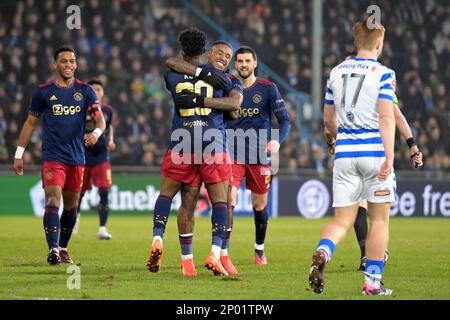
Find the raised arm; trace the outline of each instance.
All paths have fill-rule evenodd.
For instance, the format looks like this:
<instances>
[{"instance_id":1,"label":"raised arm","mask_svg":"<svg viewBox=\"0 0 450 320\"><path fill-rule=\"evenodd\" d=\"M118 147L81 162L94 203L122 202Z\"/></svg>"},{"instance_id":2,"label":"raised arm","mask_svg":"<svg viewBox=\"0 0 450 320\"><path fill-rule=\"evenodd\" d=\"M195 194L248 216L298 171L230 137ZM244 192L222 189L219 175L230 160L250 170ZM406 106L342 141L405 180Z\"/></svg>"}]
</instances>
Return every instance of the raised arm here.
<instances>
[{"instance_id":1,"label":"raised arm","mask_svg":"<svg viewBox=\"0 0 450 320\"><path fill-rule=\"evenodd\" d=\"M177 72L188 75L193 76L193 77L198 75L196 73L197 69L197 68L201 70L201 68L196 67L197 66L191 64L180 57L179 56L177 57L170 57L166 59L166 65L171 69Z\"/></svg>"},{"instance_id":2,"label":"raised arm","mask_svg":"<svg viewBox=\"0 0 450 320\"><path fill-rule=\"evenodd\" d=\"M171 57L166 60L166 65L171 69L177 72L195 77L206 82L211 85L217 89L226 89L227 85L226 75L222 72L213 70L210 69L206 70L200 67L194 65L186 61L180 57Z\"/></svg>"}]
</instances>

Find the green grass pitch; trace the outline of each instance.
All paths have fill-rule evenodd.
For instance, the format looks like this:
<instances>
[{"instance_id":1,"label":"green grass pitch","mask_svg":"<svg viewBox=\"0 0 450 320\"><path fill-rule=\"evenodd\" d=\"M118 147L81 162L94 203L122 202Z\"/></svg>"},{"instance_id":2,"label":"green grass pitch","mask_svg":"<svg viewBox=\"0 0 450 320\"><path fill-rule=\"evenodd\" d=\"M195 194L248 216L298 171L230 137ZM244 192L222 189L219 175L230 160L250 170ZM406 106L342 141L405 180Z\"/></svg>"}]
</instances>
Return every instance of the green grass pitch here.
<instances>
[{"instance_id":1,"label":"green grass pitch","mask_svg":"<svg viewBox=\"0 0 450 320\"><path fill-rule=\"evenodd\" d=\"M209 253L211 235L209 218L197 218L194 237L194 256L199 275L195 278L182 277L179 261L180 253L176 228L176 217L170 216L165 238L165 249L162 268L158 274L149 273L145 265L151 239L152 216L111 216L108 226L114 238L109 241L98 241L96 237L98 218L94 215L84 214L81 218L79 234L73 236L69 248L72 257L80 269L81 289L68 290L66 283L71 274L66 273L68 265L52 266L47 265L46 256L47 251L41 219L29 217L0 216L0 299L196 299L243 299L248 300L271 299L371 299L360 295L363 273L356 270L359 260L359 251L353 231L349 233L345 241L338 246L332 261L328 267L324 294L318 295L310 290L307 279L311 255L319 238L321 228L330 219L312 220L284 217L270 220L266 243L266 249L269 266L254 266L253 248L254 227L252 218L236 218L234 231L231 240L231 255L240 273L237 281L224 281L202 266L203 261ZM377 299L450 299L450 221L446 219L409 218L405 219L392 219L389 248L390 256L383 279L386 285L394 290L394 296Z\"/></svg>"}]
</instances>

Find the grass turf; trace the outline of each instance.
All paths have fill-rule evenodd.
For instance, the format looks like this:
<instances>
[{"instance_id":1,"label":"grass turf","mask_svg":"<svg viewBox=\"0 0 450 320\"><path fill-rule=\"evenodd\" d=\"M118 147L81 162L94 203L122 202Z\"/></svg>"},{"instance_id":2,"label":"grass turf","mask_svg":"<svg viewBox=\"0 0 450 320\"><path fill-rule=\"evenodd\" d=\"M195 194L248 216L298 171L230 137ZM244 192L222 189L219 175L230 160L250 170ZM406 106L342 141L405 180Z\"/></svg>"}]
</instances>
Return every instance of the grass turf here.
<instances>
[{"instance_id":1,"label":"grass turf","mask_svg":"<svg viewBox=\"0 0 450 320\"><path fill-rule=\"evenodd\" d=\"M247 300L310 299L372 299L360 295L363 273L356 270L359 262L359 250L353 230L336 249L334 257L327 270L324 295L317 295L310 290L307 280L311 255L319 239L321 227L330 219L308 220L295 217L286 217L270 220L266 243L266 250L269 266L254 266L253 248L254 227L252 218L235 218L235 227L231 239L231 256L240 273L237 281L225 281L203 267L203 261L209 253L211 235L209 218L197 218L194 237L194 255L199 275L195 278L182 277L180 265L180 254L175 217L170 217L164 241L165 249L162 268L158 274L149 273L145 266L151 240L152 220L150 216L112 216L107 224L114 238L109 241L96 240L98 217L84 214L81 218L79 233L72 237L69 247L70 253L81 273L81 289L68 290L66 283L70 274L66 273L68 265L48 266L46 260L47 250L41 220L33 217L0 216L0 299L187 299L243 299ZM448 219L401 218L391 220L390 258L386 266L383 280L387 287L394 289L394 297L380 297L376 299L450 299L450 223Z\"/></svg>"}]
</instances>

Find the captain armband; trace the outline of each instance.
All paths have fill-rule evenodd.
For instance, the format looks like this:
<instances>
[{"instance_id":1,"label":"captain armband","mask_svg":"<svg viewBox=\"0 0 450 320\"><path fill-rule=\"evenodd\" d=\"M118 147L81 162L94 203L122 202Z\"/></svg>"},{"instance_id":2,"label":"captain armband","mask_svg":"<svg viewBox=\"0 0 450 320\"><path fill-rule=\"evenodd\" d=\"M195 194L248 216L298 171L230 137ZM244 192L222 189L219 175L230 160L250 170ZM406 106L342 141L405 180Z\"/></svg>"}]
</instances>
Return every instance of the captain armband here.
<instances>
[{"instance_id":1,"label":"captain armband","mask_svg":"<svg viewBox=\"0 0 450 320\"><path fill-rule=\"evenodd\" d=\"M88 108L88 110L91 116L94 117L100 114L102 114L101 108L99 104L97 103L94 104Z\"/></svg>"}]
</instances>

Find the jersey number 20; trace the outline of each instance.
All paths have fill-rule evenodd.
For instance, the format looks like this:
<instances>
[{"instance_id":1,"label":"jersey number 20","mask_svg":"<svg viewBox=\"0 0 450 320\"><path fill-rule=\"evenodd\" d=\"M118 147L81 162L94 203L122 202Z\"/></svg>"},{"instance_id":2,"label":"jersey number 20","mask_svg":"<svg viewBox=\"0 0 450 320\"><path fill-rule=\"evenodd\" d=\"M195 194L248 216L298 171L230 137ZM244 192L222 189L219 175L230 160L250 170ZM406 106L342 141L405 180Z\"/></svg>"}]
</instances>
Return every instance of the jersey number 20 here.
<instances>
[{"instance_id":1,"label":"jersey number 20","mask_svg":"<svg viewBox=\"0 0 450 320\"><path fill-rule=\"evenodd\" d=\"M209 98L213 97L213 87L209 84L203 81L204 80L199 80L193 84L189 82L184 82L177 84L176 89L176 93L182 93L183 90L189 90L190 92L194 92L198 94ZM195 115L204 116L210 114L212 110L211 108L207 108L195 107L197 108L179 109L182 117L194 116Z\"/></svg>"}]
</instances>

